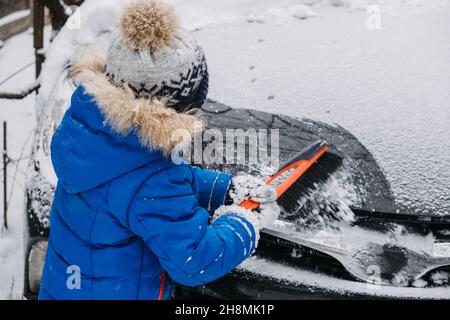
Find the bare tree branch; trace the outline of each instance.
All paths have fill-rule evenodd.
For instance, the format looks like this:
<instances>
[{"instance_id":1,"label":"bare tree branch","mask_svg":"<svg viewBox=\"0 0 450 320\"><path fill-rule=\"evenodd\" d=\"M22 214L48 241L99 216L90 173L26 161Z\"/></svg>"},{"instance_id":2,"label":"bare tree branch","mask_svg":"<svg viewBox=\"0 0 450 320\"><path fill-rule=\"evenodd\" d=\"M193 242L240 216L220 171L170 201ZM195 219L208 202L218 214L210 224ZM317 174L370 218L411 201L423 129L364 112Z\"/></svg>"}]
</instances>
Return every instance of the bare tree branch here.
<instances>
[{"instance_id":1,"label":"bare tree branch","mask_svg":"<svg viewBox=\"0 0 450 320\"><path fill-rule=\"evenodd\" d=\"M26 89L21 92L16 93L6 92L0 92L0 99L18 100L23 99L40 88L40 83L36 82L38 83L34 83L33 85Z\"/></svg>"}]
</instances>

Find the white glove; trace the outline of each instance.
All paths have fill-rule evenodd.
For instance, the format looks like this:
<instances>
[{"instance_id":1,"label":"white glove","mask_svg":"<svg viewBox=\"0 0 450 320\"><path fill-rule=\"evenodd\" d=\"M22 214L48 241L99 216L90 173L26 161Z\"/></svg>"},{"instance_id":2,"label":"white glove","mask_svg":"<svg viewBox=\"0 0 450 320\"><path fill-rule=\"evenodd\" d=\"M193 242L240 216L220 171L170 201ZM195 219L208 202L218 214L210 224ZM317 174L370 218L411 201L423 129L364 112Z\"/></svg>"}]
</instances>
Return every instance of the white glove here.
<instances>
[{"instance_id":1,"label":"white glove","mask_svg":"<svg viewBox=\"0 0 450 320\"><path fill-rule=\"evenodd\" d=\"M256 237L255 242L255 248L257 248L260 236L260 229L268 227L271 225L277 220L280 214L280 208L276 202L261 204L259 208L254 211L248 210L236 205L226 206L219 207L215 212L212 221L213 222L223 216L231 214L239 216L244 218L251 223L255 232Z\"/></svg>"},{"instance_id":2,"label":"white glove","mask_svg":"<svg viewBox=\"0 0 450 320\"><path fill-rule=\"evenodd\" d=\"M267 203L261 203L259 209L255 210L254 213L258 221L260 229L261 228L266 228L270 226L277 220L280 215L281 211L281 209L277 203L275 202L271 202Z\"/></svg>"},{"instance_id":3,"label":"white glove","mask_svg":"<svg viewBox=\"0 0 450 320\"><path fill-rule=\"evenodd\" d=\"M250 198L252 200L261 204L273 202L277 200L277 193L275 189L271 186L267 185L264 181L256 177L248 175L241 175L233 178L232 181L232 187L229 194L230 198L233 200L233 204L240 205L244 201Z\"/></svg>"}]
</instances>

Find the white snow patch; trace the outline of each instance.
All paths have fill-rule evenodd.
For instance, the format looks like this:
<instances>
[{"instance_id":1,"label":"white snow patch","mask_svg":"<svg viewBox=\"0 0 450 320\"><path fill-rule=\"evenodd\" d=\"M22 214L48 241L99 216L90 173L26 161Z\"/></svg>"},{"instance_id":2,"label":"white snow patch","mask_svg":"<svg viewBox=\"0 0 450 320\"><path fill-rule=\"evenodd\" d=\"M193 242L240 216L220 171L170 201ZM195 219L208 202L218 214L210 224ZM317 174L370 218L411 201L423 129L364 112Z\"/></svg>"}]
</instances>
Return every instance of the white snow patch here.
<instances>
[{"instance_id":1,"label":"white snow patch","mask_svg":"<svg viewBox=\"0 0 450 320\"><path fill-rule=\"evenodd\" d=\"M290 14L296 18L301 19L307 19L307 18L316 16L316 13L312 10L310 6L300 4L289 7L288 10L289 14Z\"/></svg>"},{"instance_id":2,"label":"white snow patch","mask_svg":"<svg viewBox=\"0 0 450 320\"><path fill-rule=\"evenodd\" d=\"M276 191L273 186L268 186L263 179L253 176L245 174L235 176L232 180L232 182L234 189L229 192L229 196L232 198L234 205L240 205L244 201L250 199L259 202L271 202L276 201L277 197Z\"/></svg>"},{"instance_id":3,"label":"white snow patch","mask_svg":"<svg viewBox=\"0 0 450 320\"><path fill-rule=\"evenodd\" d=\"M28 9L24 10L17 11L4 17L0 18L0 27L4 26L18 20L26 17L30 15L30 10Z\"/></svg>"},{"instance_id":4,"label":"white snow patch","mask_svg":"<svg viewBox=\"0 0 450 320\"><path fill-rule=\"evenodd\" d=\"M0 233L0 263L1 267L0 278L0 299L21 299L23 291L24 271L24 238L25 232L24 227L25 213L25 185L30 148L35 127L35 95L32 94L23 100L0 100L1 105L0 121L8 121L8 156L14 160L8 167L8 198L9 202L8 215L8 221L9 229ZM34 80L34 69L31 64L27 69L23 67L33 61L34 57L32 36L30 32L26 31L4 42L4 46L0 50L0 81L7 79L18 70L23 68L23 70L1 86L0 91L15 91L23 88ZM46 29L46 41L48 41L48 29ZM0 217L0 224L3 225L3 219Z\"/></svg>"},{"instance_id":5,"label":"white snow patch","mask_svg":"<svg viewBox=\"0 0 450 320\"><path fill-rule=\"evenodd\" d=\"M431 279L434 285L442 286L444 285L448 285L450 280L450 272L438 271L436 272L435 272L431 275Z\"/></svg>"},{"instance_id":6,"label":"white snow patch","mask_svg":"<svg viewBox=\"0 0 450 320\"><path fill-rule=\"evenodd\" d=\"M419 280L415 280L412 285L414 286L412 287L420 288L424 288L428 286L428 282L422 279L417 279Z\"/></svg>"}]
</instances>

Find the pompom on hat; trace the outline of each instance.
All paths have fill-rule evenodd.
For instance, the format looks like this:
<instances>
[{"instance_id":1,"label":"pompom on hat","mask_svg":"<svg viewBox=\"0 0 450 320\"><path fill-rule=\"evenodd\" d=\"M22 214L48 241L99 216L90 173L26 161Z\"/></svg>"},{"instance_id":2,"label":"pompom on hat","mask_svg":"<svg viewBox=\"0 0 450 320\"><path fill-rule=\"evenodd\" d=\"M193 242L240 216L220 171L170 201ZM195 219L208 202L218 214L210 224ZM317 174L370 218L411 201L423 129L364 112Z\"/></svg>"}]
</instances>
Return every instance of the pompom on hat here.
<instances>
[{"instance_id":1,"label":"pompom on hat","mask_svg":"<svg viewBox=\"0 0 450 320\"><path fill-rule=\"evenodd\" d=\"M164 4L153 1L140 1L131 6L127 7L124 12L121 21L122 34L125 42L130 48L139 50L149 48L153 51L157 51L165 47L169 47L172 39L177 30L177 18L172 8Z\"/></svg>"},{"instance_id":2,"label":"pompom on hat","mask_svg":"<svg viewBox=\"0 0 450 320\"><path fill-rule=\"evenodd\" d=\"M209 79L207 65L202 49L190 35L178 26L177 19L173 8L159 1L153 0L139 0L133 2L125 8L120 20L119 30L109 50L106 62L106 73L111 82L118 86L126 84L134 91L137 97L156 97L167 100L167 105L181 112L200 106L205 102L208 91Z\"/></svg>"}]
</instances>

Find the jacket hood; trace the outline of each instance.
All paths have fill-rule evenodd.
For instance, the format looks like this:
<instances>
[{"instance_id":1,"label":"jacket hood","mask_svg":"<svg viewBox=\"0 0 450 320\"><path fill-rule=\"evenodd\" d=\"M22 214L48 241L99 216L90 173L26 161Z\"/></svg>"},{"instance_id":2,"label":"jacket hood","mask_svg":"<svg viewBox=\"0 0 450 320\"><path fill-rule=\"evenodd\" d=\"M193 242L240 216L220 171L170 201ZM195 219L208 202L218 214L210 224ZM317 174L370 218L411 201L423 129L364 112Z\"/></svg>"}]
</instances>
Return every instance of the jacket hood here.
<instances>
[{"instance_id":1,"label":"jacket hood","mask_svg":"<svg viewBox=\"0 0 450 320\"><path fill-rule=\"evenodd\" d=\"M179 113L165 106L164 101L157 99L136 98L133 92L127 86L117 87L110 83L105 74L105 66L101 59L93 55L85 56L72 66L71 75L74 81L79 85L72 97L71 104L64 117L52 140L52 162L59 181L68 192L75 193L90 190L136 169L155 161L169 161L168 157L173 147L182 141L173 139L173 133L180 129L193 135L196 122L202 121L192 115Z\"/></svg>"}]
</instances>

